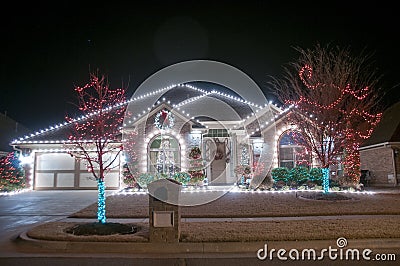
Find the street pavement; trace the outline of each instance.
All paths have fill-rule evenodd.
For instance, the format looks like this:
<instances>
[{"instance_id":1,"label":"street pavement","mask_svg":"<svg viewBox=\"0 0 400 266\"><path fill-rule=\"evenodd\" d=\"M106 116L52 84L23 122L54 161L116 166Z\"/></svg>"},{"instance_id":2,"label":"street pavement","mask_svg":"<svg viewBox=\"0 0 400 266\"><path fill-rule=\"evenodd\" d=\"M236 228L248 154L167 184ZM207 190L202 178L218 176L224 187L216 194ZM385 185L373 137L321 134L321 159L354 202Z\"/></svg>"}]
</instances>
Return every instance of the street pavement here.
<instances>
[{"instance_id":1,"label":"street pavement","mask_svg":"<svg viewBox=\"0 0 400 266\"><path fill-rule=\"evenodd\" d=\"M323 261L297 261L272 259L263 260L257 259L257 251L265 247L263 242L252 242L238 243L234 242L218 243L189 243L167 244L141 243L99 243L91 242L71 243L56 241L33 241L25 236L24 232L42 223L54 221L74 221L67 216L88 206L97 201L97 191L28 191L16 195L6 196L0 196L0 265L92 265L232 265L282 265L280 264L306 265L323 263ZM400 239L372 239L370 240L352 240L353 247L362 249L366 247L385 254L396 254L395 261L384 261L381 265L397 265L400 258ZM273 243L275 249L300 249L313 248L318 249L336 245L335 241L320 240L322 241L280 242ZM323 259L330 265L376 265L377 261L357 261L329 260ZM242 221L277 219L269 217L261 217L259 218L235 218ZM187 219L186 222L197 221L206 222L210 219ZM285 219L299 219L299 217L288 217ZM325 217L321 216L320 219L328 219L333 217ZM221 218L220 221L234 218ZM351 215L345 219L352 219ZM217 221L218 217L212 220ZM106 192L110 194L114 192Z\"/></svg>"}]
</instances>

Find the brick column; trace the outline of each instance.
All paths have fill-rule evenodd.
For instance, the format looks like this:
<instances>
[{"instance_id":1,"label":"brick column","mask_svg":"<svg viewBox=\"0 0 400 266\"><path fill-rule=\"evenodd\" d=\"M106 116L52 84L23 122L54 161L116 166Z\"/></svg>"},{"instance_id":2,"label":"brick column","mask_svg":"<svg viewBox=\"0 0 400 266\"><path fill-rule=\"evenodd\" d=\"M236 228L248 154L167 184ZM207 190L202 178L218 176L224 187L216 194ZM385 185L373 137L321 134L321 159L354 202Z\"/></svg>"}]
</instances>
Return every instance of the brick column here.
<instances>
[{"instance_id":1,"label":"brick column","mask_svg":"<svg viewBox=\"0 0 400 266\"><path fill-rule=\"evenodd\" d=\"M149 238L150 242L159 242L174 243L179 242L180 234L180 217L181 219L180 206L178 205L179 196L181 185L174 180L168 179L162 179L153 182L148 185L149 193Z\"/></svg>"}]
</instances>

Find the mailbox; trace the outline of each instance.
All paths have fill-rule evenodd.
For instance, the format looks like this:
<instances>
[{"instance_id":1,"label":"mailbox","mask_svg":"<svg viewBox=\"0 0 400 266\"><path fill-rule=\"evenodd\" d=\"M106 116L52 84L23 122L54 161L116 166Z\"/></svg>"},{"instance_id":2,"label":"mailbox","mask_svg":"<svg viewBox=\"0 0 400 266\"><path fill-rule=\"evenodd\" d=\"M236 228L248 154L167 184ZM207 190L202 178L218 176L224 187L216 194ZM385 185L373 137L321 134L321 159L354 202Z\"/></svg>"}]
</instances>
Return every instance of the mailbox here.
<instances>
[{"instance_id":1,"label":"mailbox","mask_svg":"<svg viewBox=\"0 0 400 266\"><path fill-rule=\"evenodd\" d=\"M175 180L169 179L161 179L153 182L148 185L149 201L149 237L150 242L179 242L180 234L180 218L181 218L179 202L179 195L181 191L181 184Z\"/></svg>"}]
</instances>

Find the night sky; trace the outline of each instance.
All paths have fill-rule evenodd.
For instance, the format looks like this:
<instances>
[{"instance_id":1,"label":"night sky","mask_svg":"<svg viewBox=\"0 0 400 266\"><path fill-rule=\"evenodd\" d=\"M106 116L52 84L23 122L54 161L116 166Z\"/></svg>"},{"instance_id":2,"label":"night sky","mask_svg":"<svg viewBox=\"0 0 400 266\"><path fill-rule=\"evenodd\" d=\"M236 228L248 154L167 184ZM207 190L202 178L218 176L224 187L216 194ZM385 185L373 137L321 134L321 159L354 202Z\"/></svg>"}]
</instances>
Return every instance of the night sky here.
<instances>
[{"instance_id":1,"label":"night sky","mask_svg":"<svg viewBox=\"0 0 400 266\"><path fill-rule=\"evenodd\" d=\"M374 53L375 65L379 73L384 75L381 84L389 93L384 104L390 105L400 100L400 65L398 8L380 1L374 5L350 6L333 1L320 4L326 7L305 5L305 0L293 5L286 2L278 6L269 1L164 1L146 1L142 4L128 4L111 1L107 3L95 2L91 5L72 1L53 1L49 3L33 4L14 3L9 9L3 8L1 19L1 80L0 111L32 130L38 130L64 121L65 114L76 114L74 85L83 85L89 80L89 71L97 69L108 77L112 88L127 86L129 98L140 84L152 74L169 65L187 60L206 59L227 63L247 73L262 89L268 97L268 83L270 76L281 77L284 66L299 56L293 47L312 48L316 43L350 46L356 56L362 48Z\"/></svg>"}]
</instances>

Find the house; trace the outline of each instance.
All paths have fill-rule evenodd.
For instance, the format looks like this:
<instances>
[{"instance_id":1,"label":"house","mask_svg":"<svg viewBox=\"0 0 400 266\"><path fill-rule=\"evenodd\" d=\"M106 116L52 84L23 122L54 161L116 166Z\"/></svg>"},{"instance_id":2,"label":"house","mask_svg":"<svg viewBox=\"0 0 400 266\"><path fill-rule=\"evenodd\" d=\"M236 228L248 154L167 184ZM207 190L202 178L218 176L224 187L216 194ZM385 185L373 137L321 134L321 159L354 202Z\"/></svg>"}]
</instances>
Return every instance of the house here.
<instances>
[{"instance_id":1,"label":"house","mask_svg":"<svg viewBox=\"0 0 400 266\"><path fill-rule=\"evenodd\" d=\"M189 171L192 164L188 155L193 147L200 147L204 164L204 172L210 185L222 185L233 184L239 180L235 170L239 165L248 165L256 167L252 181L255 186L261 183L272 168L280 166L295 167L298 161L296 157L301 151L302 147L293 142L290 133L295 128L286 124L284 119L289 109L283 110L270 102L257 104L247 101L220 86L215 85L218 89L202 89L190 84L182 84L166 90L159 99L145 110L135 110L147 95L141 95L113 108L127 108L127 113L133 113L125 117L120 142L124 144L124 151L115 163L116 167L105 177L106 189L119 189L125 186L122 179L123 165L131 163L128 146L134 151L137 159L135 166L139 172L155 173L160 172L170 176L175 173ZM67 151L69 143L67 137L74 124L64 122L16 139L9 144L14 148L22 151L22 158L32 189L39 190L96 189L97 184L88 172L84 163L70 156ZM310 164L316 166L317 162L310 157ZM75 121L83 120L87 117L78 117Z\"/></svg>"},{"instance_id":2,"label":"house","mask_svg":"<svg viewBox=\"0 0 400 266\"><path fill-rule=\"evenodd\" d=\"M370 138L365 141L360 147L360 152L361 168L364 173L368 175L367 178L369 185L382 186L396 186L400 185L400 158L399 154L400 148L400 101L390 107L384 112L380 123L378 124Z\"/></svg>"}]
</instances>

